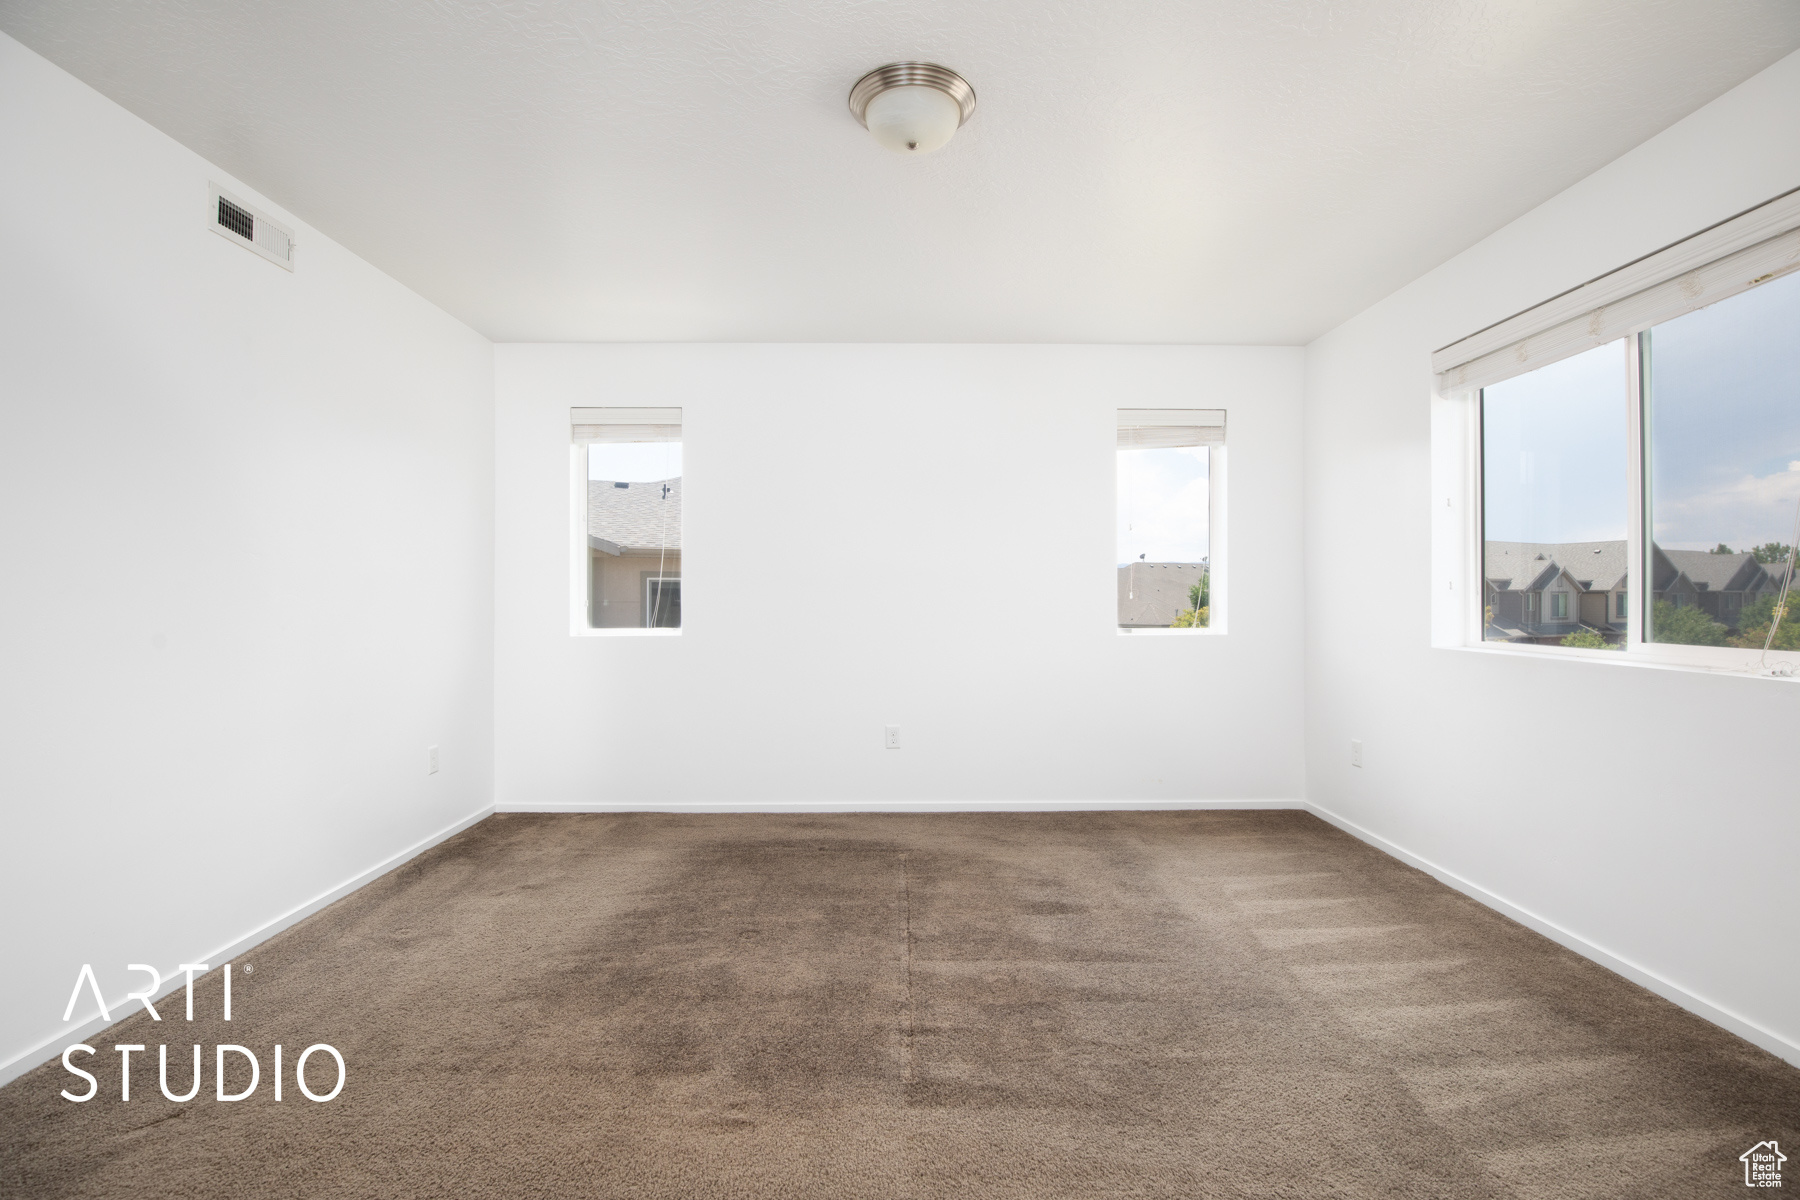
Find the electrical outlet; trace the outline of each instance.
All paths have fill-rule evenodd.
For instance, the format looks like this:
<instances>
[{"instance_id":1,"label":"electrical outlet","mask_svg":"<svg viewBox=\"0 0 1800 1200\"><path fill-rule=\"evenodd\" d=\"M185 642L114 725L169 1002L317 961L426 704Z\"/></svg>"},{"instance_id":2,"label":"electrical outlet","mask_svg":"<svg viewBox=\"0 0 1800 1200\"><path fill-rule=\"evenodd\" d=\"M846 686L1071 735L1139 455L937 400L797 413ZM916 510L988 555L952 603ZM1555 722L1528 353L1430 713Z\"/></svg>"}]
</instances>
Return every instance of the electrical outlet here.
<instances>
[{"instance_id":1,"label":"electrical outlet","mask_svg":"<svg viewBox=\"0 0 1800 1200\"><path fill-rule=\"evenodd\" d=\"M1350 765L1359 768L1363 766L1363 745L1361 740L1354 739L1350 740Z\"/></svg>"},{"instance_id":2,"label":"electrical outlet","mask_svg":"<svg viewBox=\"0 0 1800 1200\"><path fill-rule=\"evenodd\" d=\"M439 770L439 747L435 745L428 747L428 774L436 774Z\"/></svg>"},{"instance_id":3,"label":"electrical outlet","mask_svg":"<svg viewBox=\"0 0 1800 1200\"><path fill-rule=\"evenodd\" d=\"M889 749L900 749L900 727L896 725L887 725L885 729L885 747Z\"/></svg>"}]
</instances>

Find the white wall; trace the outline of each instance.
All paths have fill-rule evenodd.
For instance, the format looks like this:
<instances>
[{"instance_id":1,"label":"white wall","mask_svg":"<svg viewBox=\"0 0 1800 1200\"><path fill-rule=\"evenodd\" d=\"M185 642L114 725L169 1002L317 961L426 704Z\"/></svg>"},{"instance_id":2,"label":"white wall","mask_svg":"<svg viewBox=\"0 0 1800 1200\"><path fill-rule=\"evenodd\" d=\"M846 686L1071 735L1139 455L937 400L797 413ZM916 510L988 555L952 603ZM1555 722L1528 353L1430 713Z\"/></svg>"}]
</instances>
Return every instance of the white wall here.
<instances>
[{"instance_id":1,"label":"white wall","mask_svg":"<svg viewBox=\"0 0 1800 1200\"><path fill-rule=\"evenodd\" d=\"M497 793L500 807L1220 800L1297 801L1301 796L1299 427L1301 351L1278 348L777 345L497 346ZM679 405L684 409L684 630L678 638L571 637L568 408L592 404ZM1230 633L1220 637L1121 636L1115 632L1114 411L1120 405L1225 407L1229 411ZM883 749L882 726L902 725L903 749Z\"/></svg>"},{"instance_id":2,"label":"white wall","mask_svg":"<svg viewBox=\"0 0 1800 1200\"><path fill-rule=\"evenodd\" d=\"M0 557L0 887L6 970L0 973L0 1079L34 1060L31 1047L74 1029L58 1021L82 962L94 963L110 1000L146 982L123 967L142 961L165 969L216 951L488 804L491 785L491 346L484 340L297 220L298 270L291 274L209 231L205 222L209 177L270 208L190 152L10 39L0 36ZM442 745L442 772L427 777L425 748Z\"/></svg>"},{"instance_id":3,"label":"white wall","mask_svg":"<svg viewBox=\"0 0 1800 1200\"><path fill-rule=\"evenodd\" d=\"M1316 342L1308 350L1306 416L1306 596L1308 791L1311 801L1528 915L1698 1010L1800 1062L1800 876L1792 862L1800 834L1793 733L1800 724L1800 684L1432 648L1432 522L1447 498L1432 490L1431 350L1800 184L1800 55L1790 57ZM1365 768L1348 766L1349 739L1364 739ZM1559 696L1561 716L1546 718L1543 701Z\"/></svg>"}]
</instances>

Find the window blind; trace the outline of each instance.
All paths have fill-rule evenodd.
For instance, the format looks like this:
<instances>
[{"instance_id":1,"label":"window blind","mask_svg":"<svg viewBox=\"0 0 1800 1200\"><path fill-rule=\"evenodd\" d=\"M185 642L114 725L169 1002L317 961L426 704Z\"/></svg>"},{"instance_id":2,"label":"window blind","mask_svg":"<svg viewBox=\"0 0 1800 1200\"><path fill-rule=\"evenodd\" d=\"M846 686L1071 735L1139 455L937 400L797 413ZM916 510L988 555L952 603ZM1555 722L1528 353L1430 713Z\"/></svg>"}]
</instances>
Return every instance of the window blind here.
<instances>
[{"instance_id":1,"label":"window blind","mask_svg":"<svg viewBox=\"0 0 1800 1200\"><path fill-rule=\"evenodd\" d=\"M570 409L571 435L574 444L681 441L681 408L611 408L589 407Z\"/></svg>"},{"instance_id":2,"label":"window blind","mask_svg":"<svg viewBox=\"0 0 1800 1200\"><path fill-rule=\"evenodd\" d=\"M1580 286L1437 351L1432 360L1441 395L1472 391L1629 335L1726 298L1800 268L1800 189L1795 190Z\"/></svg>"},{"instance_id":3,"label":"window blind","mask_svg":"<svg viewBox=\"0 0 1800 1200\"><path fill-rule=\"evenodd\" d=\"M1225 440L1225 409L1119 409L1118 414L1117 448L1125 449L1167 448L1223 444Z\"/></svg>"}]
</instances>

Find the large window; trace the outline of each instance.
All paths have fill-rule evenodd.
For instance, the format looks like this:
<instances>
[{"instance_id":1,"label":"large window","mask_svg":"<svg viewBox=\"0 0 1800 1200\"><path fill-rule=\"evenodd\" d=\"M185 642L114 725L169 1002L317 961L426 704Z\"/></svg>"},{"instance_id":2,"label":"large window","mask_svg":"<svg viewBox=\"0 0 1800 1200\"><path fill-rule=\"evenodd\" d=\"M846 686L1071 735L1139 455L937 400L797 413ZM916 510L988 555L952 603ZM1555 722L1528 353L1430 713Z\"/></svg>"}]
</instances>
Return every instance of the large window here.
<instances>
[{"instance_id":1,"label":"large window","mask_svg":"<svg viewBox=\"0 0 1800 1200\"><path fill-rule=\"evenodd\" d=\"M584 620L578 627L591 631L677 631L681 626L682 535L682 454L680 409L583 408L571 410L571 426L576 449L579 602Z\"/></svg>"},{"instance_id":2,"label":"large window","mask_svg":"<svg viewBox=\"0 0 1800 1200\"><path fill-rule=\"evenodd\" d=\"M1216 522L1223 462L1225 415L1222 410L1118 410L1117 461L1117 621L1120 632L1159 630L1218 631L1221 627L1222 584Z\"/></svg>"},{"instance_id":3,"label":"large window","mask_svg":"<svg viewBox=\"0 0 1800 1200\"><path fill-rule=\"evenodd\" d=\"M1800 533L1800 270L1800 192L1600 279L1437 353L1441 395L1470 395L1476 415L1476 587L1463 592L1478 601L1472 624L1483 642L1584 651L1620 651L1720 667L1792 671L1782 652L1800 651L1800 625L1786 605Z\"/></svg>"}]
</instances>

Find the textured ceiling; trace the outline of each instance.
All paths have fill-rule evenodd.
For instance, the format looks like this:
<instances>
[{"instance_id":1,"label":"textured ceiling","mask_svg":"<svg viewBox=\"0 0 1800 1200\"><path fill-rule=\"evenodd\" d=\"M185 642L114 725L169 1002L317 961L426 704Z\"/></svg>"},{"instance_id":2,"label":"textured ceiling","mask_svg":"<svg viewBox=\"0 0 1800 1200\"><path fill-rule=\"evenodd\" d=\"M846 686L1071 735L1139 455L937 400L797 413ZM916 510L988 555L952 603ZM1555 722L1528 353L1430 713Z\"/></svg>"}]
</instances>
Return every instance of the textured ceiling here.
<instances>
[{"instance_id":1,"label":"textured ceiling","mask_svg":"<svg viewBox=\"0 0 1800 1200\"><path fill-rule=\"evenodd\" d=\"M496 340L606 340L1304 342L1423 272L1800 46L1800 5L1790 0L1230 0L920 0L655 0L240 3L236 0L0 0L0 27ZM939 61L965 74L980 95L978 113L945 150L907 160L880 149L845 111L847 89L868 68L905 57Z\"/></svg>"}]
</instances>

